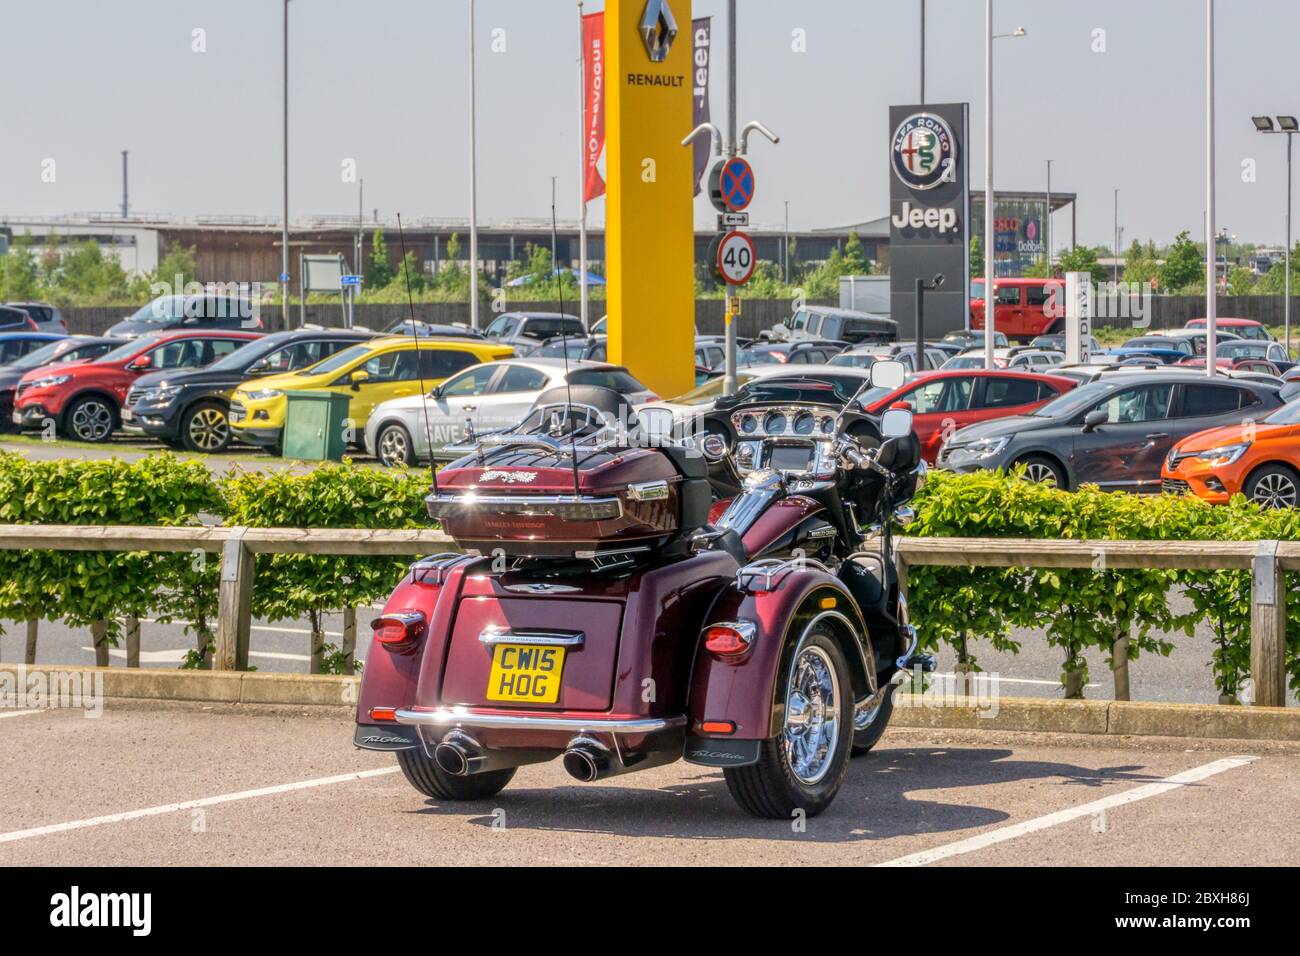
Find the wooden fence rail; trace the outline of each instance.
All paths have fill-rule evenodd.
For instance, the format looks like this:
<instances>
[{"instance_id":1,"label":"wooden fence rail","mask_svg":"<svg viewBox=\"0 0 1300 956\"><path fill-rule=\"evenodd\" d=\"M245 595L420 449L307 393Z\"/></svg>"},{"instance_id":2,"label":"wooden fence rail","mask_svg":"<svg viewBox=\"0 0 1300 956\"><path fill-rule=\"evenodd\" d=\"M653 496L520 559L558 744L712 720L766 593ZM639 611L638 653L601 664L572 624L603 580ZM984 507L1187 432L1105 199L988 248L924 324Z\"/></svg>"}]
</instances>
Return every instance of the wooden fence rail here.
<instances>
[{"instance_id":1,"label":"wooden fence rail","mask_svg":"<svg viewBox=\"0 0 1300 956\"><path fill-rule=\"evenodd\" d=\"M911 565L1061 568L1145 568L1236 569L1252 571L1251 666L1256 705L1284 707L1286 700L1285 644L1286 618L1285 571L1300 570L1300 542L1252 541L1136 541L979 538L902 538L898 539L899 574L905 592ZM282 553L366 556L418 555L457 549L452 538L436 530L282 529L231 527L195 527L0 525L0 550L201 551L221 554L215 670L247 669L252 598L257 554ZM35 643L29 623L28 645Z\"/></svg>"},{"instance_id":2,"label":"wooden fence rail","mask_svg":"<svg viewBox=\"0 0 1300 956\"><path fill-rule=\"evenodd\" d=\"M899 575L905 592L909 566L928 566L1151 569L1251 570L1251 674L1257 706L1284 706L1286 702L1286 609L1285 570L1300 570L1300 542L1254 541L1136 541L979 538L898 538Z\"/></svg>"}]
</instances>

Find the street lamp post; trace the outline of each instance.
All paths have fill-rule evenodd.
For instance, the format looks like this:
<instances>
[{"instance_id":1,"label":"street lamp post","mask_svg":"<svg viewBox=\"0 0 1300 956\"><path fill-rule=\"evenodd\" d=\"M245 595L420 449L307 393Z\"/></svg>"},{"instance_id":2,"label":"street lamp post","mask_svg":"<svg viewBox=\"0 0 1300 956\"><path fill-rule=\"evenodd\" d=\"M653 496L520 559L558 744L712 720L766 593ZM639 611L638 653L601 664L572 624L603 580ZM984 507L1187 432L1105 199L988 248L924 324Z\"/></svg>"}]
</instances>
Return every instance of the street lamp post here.
<instances>
[{"instance_id":1,"label":"street lamp post","mask_svg":"<svg viewBox=\"0 0 1300 956\"><path fill-rule=\"evenodd\" d=\"M1268 116L1256 116L1251 118L1258 132L1273 134L1284 134L1286 138L1286 209L1285 224L1284 329L1285 346L1289 358L1291 347L1291 246L1292 170L1292 138L1300 129L1300 124L1295 116L1286 116L1278 115L1276 130L1272 118Z\"/></svg>"},{"instance_id":2,"label":"street lamp post","mask_svg":"<svg viewBox=\"0 0 1300 956\"><path fill-rule=\"evenodd\" d=\"M1205 225L1206 245L1206 326L1207 330L1206 355L1207 376L1213 378L1217 373L1217 302L1216 273L1217 269L1215 247L1212 243L1215 232L1215 175L1214 74L1214 0L1206 0L1207 41L1206 50L1206 221Z\"/></svg>"},{"instance_id":3,"label":"street lamp post","mask_svg":"<svg viewBox=\"0 0 1300 956\"><path fill-rule=\"evenodd\" d=\"M789 263L789 200L784 200L784 227L783 256L784 264L783 268L784 274L784 282L788 285L790 280Z\"/></svg>"},{"instance_id":4,"label":"street lamp post","mask_svg":"<svg viewBox=\"0 0 1300 956\"><path fill-rule=\"evenodd\" d=\"M1046 262L1048 278L1052 275L1052 213L1051 190L1051 168L1053 160L1047 158L1046 163L1046 207L1045 218Z\"/></svg>"},{"instance_id":5,"label":"street lamp post","mask_svg":"<svg viewBox=\"0 0 1300 956\"><path fill-rule=\"evenodd\" d=\"M993 39L1005 37L1024 37L1028 31L1019 26L1013 33L997 35L993 31L993 0L986 0L985 7L986 20L985 123L985 244L984 253L985 263L984 304L985 364L988 369L995 368L995 319L996 315L994 225L995 202L993 172Z\"/></svg>"},{"instance_id":6,"label":"street lamp post","mask_svg":"<svg viewBox=\"0 0 1300 956\"><path fill-rule=\"evenodd\" d=\"M470 127L469 134L470 168L469 182L470 188L469 256L470 260L469 285L470 327L476 331L479 327L477 286L478 276L478 245L476 204L476 112L475 91L474 0L469 0L469 59Z\"/></svg>"},{"instance_id":7,"label":"street lamp post","mask_svg":"<svg viewBox=\"0 0 1300 956\"><path fill-rule=\"evenodd\" d=\"M282 122L282 267L280 276L281 290L281 324L284 330L289 328L288 309L289 285L289 175L288 168L289 146L289 128L288 85L289 77L288 54L289 0L284 0L283 5L282 50L282 105L283 109Z\"/></svg>"},{"instance_id":8,"label":"street lamp post","mask_svg":"<svg viewBox=\"0 0 1300 956\"><path fill-rule=\"evenodd\" d=\"M924 370L925 333L924 324L924 292L930 290L937 290L944 284L945 276L940 272L929 280L918 277L915 281L915 308L916 330L915 371L919 373Z\"/></svg>"}]
</instances>

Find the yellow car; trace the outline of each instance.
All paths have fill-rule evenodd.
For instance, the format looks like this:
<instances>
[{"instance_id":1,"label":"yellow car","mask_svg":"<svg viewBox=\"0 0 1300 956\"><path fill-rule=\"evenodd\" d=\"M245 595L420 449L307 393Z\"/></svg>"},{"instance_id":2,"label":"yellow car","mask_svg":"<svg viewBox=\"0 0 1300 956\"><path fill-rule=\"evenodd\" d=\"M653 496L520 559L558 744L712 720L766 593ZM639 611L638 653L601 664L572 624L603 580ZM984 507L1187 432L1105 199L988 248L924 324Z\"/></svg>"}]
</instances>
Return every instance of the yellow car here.
<instances>
[{"instance_id":1,"label":"yellow car","mask_svg":"<svg viewBox=\"0 0 1300 956\"><path fill-rule=\"evenodd\" d=\"M333 391L350 397L349 417L359 441L371 411L379 404L391 399L418 394L422 383L427 390L468 366L513 356L512 347L471 339L395 336L355 344L304 370L244 381L234 392L230 405L229 421L233 437L247 443L273 448L280 445L287 403L286 393L294 391Z\"/></svg>"}]
</instances>

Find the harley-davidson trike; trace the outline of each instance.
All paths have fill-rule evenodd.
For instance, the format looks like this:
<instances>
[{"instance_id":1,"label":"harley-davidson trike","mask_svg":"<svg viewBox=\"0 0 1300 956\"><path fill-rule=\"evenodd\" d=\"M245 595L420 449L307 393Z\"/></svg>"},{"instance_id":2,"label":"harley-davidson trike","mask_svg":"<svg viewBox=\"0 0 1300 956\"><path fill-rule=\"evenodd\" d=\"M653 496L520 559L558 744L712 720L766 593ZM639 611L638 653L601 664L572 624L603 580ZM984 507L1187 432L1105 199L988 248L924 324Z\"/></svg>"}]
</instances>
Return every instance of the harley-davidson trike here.
<instances>
[{"instance_id":1,"label":"harley-davidson trike","mask_svg":"<svg viewBox=\"0 0 1300 956\"><path fill-rule=\"evenodd\" d=\"M832 803L850 760L875 746L891 717L894 674L930 663L918 650L893 561L891 528L926 475L907 408L890 409L878 422L866 419L858 399L872 379L850 369L844 376L772 378L718 402L698 433L676 438L668 409L631 411L615 391L587 386L547 391L518 426L474 439L465 455L439 472L426 508L463 550L417 560L376 619L357 709L356 746L394 752L407 779L420 792L441 800L486 799L506 786L519 766L556 759L578 781L590 781L681 760L721 769L734 800L753 815L777 818L817 814ZM902 380L902 365L880 361L871 372L878 387Z\"/></svg>"}]
</instances>

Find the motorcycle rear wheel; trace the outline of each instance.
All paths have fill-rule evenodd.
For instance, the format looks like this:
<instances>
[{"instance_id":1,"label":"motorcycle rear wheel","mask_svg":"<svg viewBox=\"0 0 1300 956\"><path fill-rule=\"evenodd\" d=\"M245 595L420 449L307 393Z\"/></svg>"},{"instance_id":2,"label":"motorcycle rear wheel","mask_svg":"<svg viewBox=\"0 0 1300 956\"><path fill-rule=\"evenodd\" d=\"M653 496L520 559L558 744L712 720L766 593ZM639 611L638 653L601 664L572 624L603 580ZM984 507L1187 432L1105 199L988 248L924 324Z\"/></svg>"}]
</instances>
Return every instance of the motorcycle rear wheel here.
<instances>
[{"instance_id":1,"label":"motorcycle rear wheel","mask_svg":"<svg viewBox=\"0 0 1300 956\"><path fill-rule=\"evenodd\" d=\"M429 797L447 800L476 800L487 799L502 790L514 776L516 768L488 771L461 777L449 775L430 757L421 749L397 751L398 763L405 777L414 788Z\"/></svg>"},{"instance_id":2,"label":"motorcycle rear wheel","mask_svg":"<svg viewBox=\"0 0 1300 956\"><path fill-rule=\"evenodd\" d=\"M839 791L847 768L853 733L853 703L851 677L844 657L830 631L816 624L803 635L778 686L786 693L786 723L779 735L762 742L757 763L723 769L729 791L740 806L751 815L775 819L789 819L800 810L809 818L825 811Z\"/></svg>"}]
</instances>

